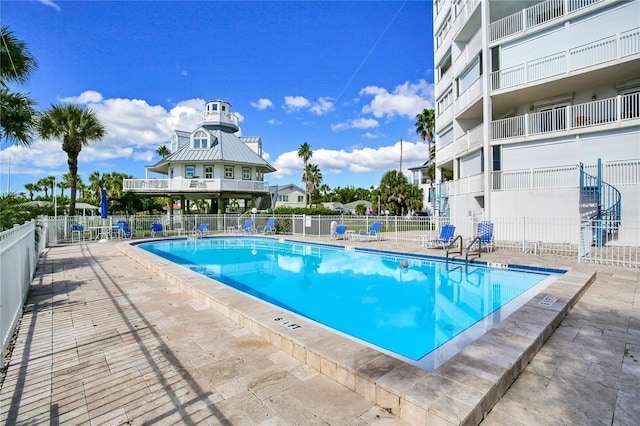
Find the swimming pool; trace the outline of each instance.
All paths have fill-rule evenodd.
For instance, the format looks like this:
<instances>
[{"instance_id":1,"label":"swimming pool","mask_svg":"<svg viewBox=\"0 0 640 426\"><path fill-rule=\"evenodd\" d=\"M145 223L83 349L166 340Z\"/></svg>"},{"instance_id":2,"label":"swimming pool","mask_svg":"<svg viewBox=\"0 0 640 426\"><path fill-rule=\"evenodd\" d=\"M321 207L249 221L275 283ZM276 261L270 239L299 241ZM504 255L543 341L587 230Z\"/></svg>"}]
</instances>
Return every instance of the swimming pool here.
<instances>
[{"instance_id":1,"label":"swimming pool","mask_svg":"<svg viewBox=\"0 0 640 426\"><path fill-rule=\"evenodd\" d=\"M442 262L431 258L390 253L346 250L342 247L262 238L217 237L194 240L163 240L139 244L141 248L251 295L305 317L418 365L433 362L434 354L456 352L518 307L550 282L550 273L527 272Z\"/></svg>"}]
</instances>

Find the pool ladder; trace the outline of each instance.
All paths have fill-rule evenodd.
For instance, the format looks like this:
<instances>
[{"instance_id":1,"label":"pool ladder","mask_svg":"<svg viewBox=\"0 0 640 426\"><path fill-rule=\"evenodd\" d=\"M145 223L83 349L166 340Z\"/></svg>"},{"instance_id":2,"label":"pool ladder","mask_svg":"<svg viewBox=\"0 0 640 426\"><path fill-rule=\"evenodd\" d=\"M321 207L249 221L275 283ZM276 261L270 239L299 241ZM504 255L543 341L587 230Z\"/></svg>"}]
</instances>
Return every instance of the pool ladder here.
<instances>
[{"instance_id":1,"label":"pool ladder","mask_svg":"<svg viewBox=\"0 0 640 426\"><path fill-rule=\"evenodd\" d=\"M446 252L446 261L448 264L450 250L452 249L459 239L459 250L460 256L462 255L463 245L463 240L461 235L457 235L445 248ZM468 259L469 253L471 249L476 242L478 243L478 257L482 256L481 255L481 251L482 243L479 236L476 236L468 245L466 249L465 258L465 266L468 265Z\"/></svg>"}]
</instances>

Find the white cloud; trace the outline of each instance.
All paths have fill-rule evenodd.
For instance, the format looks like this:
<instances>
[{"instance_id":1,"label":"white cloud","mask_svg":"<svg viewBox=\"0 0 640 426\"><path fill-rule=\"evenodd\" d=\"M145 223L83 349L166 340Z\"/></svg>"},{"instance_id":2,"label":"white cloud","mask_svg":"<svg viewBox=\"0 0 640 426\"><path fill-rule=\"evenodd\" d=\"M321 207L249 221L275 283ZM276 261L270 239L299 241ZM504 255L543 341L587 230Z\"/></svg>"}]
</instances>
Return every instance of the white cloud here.
<instances>
[{"instance_id":1,"label":"white cloud","mask_svg":"<svg viewBox=\"0 0 640 426\"><path fill-rule=\"evenodd\" d=\"M271 119L267 121L268 124L273 125L277 125L282 124L282 122L274 119Z\"/></svg>"},{"instance_id":2,"label":"white cloud","mask_svg":"<svg viewBox=\"0 0 640 426\"><path fill-rule=\"evenodd\" d=\"M346 130L353 128L360 129L366 129L380 126L377 120L370 118L359 118L345 122L339 123L331 126L331 129L336 132Z\"/></svg>"},{"instance_id":3,"label":"white cloud","mask_svg":"<svg viewBox=\"0 0 640 426\"><path fill-rule=\"evenodd\" d=\"M274 108L274 106L271 100L267 98L261 98L254 102L250 102L250 105L258 109L259 110L263 110L267 108Z\"/></svg>"},{"instance_id":4,"label":"white cloud","mask_svg":"<svg viewBox=\"0 0 640 426\"><path fill-rule=\"evenodd\" d=\"M283 108L286 112L290 113L305 109L307 109L311 112L319 116L335 110L335 105L331 97L320 97L314 102L312 102L308 99L302 96L285 96L285 100Z\"/></svg>"},{"instance_id":5,"label":"white cloud","mask_svg":"<svg viewBox=\"0 0 640 426\"><path fill-rule=\"evenodd\" d=\"M375 171L384 172L399 167L401 144L399 140L394 145L375 148L357 148L350 151L341 150L318 149L313 151L313 155L310 162L318 165L323 174L339 174L345 171L357 173L366 173ZM278 171L269 175L269 179L283 179L291 176L302 175L303 162L295 150L283 153L272 163ZM402 142L403 170L408 175L407 168L426 161L427 145L421 141L415 142Z\"/></svg>"},{"instance_id":6,"label":"white cloud","mask_svg":"<svg viewBox=\"0 0 640 426\"><path fill-rule=\"evenodd\" d=\"M321 97L310 107L310 111L317 115L322 115L335 110L334 104L330 98L326 97Z\"/></svg>"},{"instance_id":7,"label":"white cloud","mask_svg":"<svg viewBox=\"0 0 640 426\"><path fill-rule=\"evenodd\" d=\"M380 118L386 117L390 118L400 114L412 119L425 108L433 108L433 84L428 83L424 80L420 80L415 84L407 82L398 86L390 93L384 88L373 86L368 86L360 91L360 96L373 96L372 100L362 108L362 113L372 113L375 117Z\"/></svg>"},{"instance_id":8,"label":"white cloud","mask_svg":"<svg viewBox=\"0 0 640 426\"><path fill-rule=\"evenodd\" d=\"M46 6L54 8L56 11L60 12L61 9L60 6L55 3L51 0L39 0L40 3Z\"/></svg>"},{"instance_id":9,"label":"white cloud","mask_svg":"<svg viewBox=\"0 0 640 426\"><path fill-rule=\"evenodd\" d=\"M64 103L85 104L100 103L103 99L102 95L99 92L90 90L82 93L79 96L73 97L58 98L59 101Z\"/></svg>"},{"instance_id":10,"label":"white cloud","mask_svg":"<svg viewBox=\"0 0 640 426\"><path fill-rule=\"evenodd\" d=\"M283 108L288 112L292 112L307 107L311 104L309 100L301 96L285 96L285 102Z\"/></svg>"}]
</instances>

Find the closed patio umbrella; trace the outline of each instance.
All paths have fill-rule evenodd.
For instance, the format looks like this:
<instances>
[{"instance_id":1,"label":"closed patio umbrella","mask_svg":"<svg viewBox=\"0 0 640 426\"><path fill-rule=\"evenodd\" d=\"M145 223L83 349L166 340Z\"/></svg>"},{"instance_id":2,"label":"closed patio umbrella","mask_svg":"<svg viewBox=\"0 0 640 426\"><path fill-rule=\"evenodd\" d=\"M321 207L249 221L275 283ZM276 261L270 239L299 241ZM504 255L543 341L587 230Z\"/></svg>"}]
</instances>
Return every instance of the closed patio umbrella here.
<instances>
[{"instance_id":1,"label":"closed patio umbrella","mask_svg":"<svg viewBox=\"0 0 640 426\"><path fill-rule=\"evenodd\" d=\"M107 193L106 189L102 189L101 206L100 205L101 217L102 219L106 219L108 214L107 199Z\"/></svg>"}]
</instances>

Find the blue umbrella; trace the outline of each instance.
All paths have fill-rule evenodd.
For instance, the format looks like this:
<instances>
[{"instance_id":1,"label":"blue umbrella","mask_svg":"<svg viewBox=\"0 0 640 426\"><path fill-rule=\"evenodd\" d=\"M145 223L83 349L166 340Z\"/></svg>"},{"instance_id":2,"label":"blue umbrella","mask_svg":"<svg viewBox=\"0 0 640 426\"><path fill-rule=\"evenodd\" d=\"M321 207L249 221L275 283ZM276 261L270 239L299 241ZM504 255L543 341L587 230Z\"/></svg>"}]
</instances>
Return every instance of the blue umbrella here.
<instances>
[{"instance_id":1,"label":"blue umbrella","mask_svg":"<svg viewBox=\"0 0 640 426\"><path fill-rule=\"evenodd\" d=\"M108 211L107 204L107 194L106 189L102 189L101 208L100 206L101 216L102 220L107 218Z\"/></svg>"}]
</instances>

